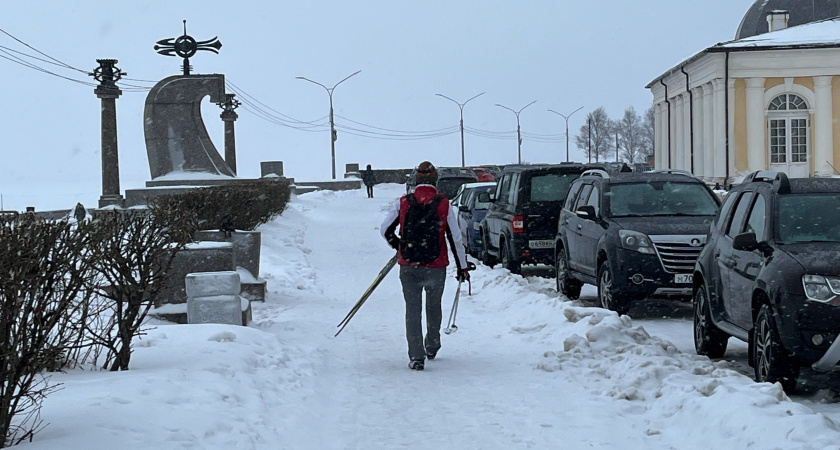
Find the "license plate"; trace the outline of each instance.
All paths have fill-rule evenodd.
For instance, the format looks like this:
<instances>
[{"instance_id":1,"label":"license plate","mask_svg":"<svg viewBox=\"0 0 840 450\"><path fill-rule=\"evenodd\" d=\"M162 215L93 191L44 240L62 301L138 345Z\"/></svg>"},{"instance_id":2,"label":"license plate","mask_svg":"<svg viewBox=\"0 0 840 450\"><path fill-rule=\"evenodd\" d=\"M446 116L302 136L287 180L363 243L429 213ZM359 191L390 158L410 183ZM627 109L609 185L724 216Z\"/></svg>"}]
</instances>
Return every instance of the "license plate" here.
<instances>
[{"instance_id":1,"label":"license plate","mask_svg":"<svg viewBox=\"0 0 840 450\"><path fill-rule=\"evenodd\" d=\"M554 241L549 239L550 240L529 240L529 248L535 249L539 249L554 248Z\"/></svg>"},{"instance_id":2,"label":"license plate","mask_svg":"<svg viewBox=\"0 0 840 450\"><path fill-rule=\"evenodd\" d=\"M691 274L676 274L675 277L674 282L677 284L688 284L693 282L693 275Z\"/></svg>"}]
</instances>

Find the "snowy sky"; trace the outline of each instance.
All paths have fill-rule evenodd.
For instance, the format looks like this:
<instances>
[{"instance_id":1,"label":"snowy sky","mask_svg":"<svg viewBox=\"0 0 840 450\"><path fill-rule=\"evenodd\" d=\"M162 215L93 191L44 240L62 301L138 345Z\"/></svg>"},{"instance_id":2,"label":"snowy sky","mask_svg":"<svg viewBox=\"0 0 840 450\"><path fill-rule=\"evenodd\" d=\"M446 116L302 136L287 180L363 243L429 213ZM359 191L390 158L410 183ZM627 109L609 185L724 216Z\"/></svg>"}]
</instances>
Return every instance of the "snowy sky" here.
<instances>
[{"instance_id":1,"label":"snowy sky","mask_svg":"<svg viewBox=\"0 0 840 450\"><path fill-rule=\"evenodd\" d=\"M117 101L121 188L141 188L150 177L142 128L142 114L146 91L128 91L126 84L147 88L164 77L179 73L180 58L159 56L152 48L157 40L181 36L184 18L190 35L199 40L218 36L223 44L220 55L202 52L191 60L195 73L222 73L245 95L286 117L286 127L260 118L250 106L241 107L236 125L239 176L259 177L259 161L284 160L286 175L301 180L330 179L331 165L328 127L305 131L289 120L323 123L330 107L325 89L294 77L302 76L330 86L358 70L362 71L335 89L337 172L341 178L345 163L371 164L375 167L411 167L427 158L440 166L461 164L458 105L435 95L439 93L461 102L486 91L464 108L465 125L482 135L466 134L466 164L516 163L516 116L495 103L517 110L537 100L519 115L524 136L521 155L524 162L555 162L565 159L564 120L547 109L565 114L584 107L569 120L570 134L576 134L586 113L602 106L615 118L632 104L641 114L651 103L645 84L695 52L732 38L751 0L710 0L702 2L651 0L629 4L618 0L516 2L492 0L401 2L374 0L355 2L312 0L303 2L206 0L118 2L106 7L100 0L34 0L4 3L0 28L36 49L80 71L33 60L26 60L61 76L87 81L97 58L115 58L131 80L123 80L124 95ZM101 195L99 105L92 88L0 59L5 101L0 116L3 136L0 154L0 192L5 210L34 206L40 210L71 207L77 200L93 206ZM222 124L217 106L206 100L203 115L217 148L222 151ZM0 50L38 54L0 32ZM447 130L453 133L424 140L394 139L434 130ZM572 160L584 159L571 138Z\"/></svg>"},{"instance_id":2,"label":"snowy sky","mask_svg":"<svg viewBox=\"0 0 840 450\"><path fill-rule=\"evenodd\" d=\"M40 415L48 426L19 450L192 449L222 450L397 449L622 449L631 450L780 449L840 449L838 374L816 377L804 368L797 395L788 398L778 384L754 383L746 363L747 345L732 338L724 359L712 361L693 352L691 306L665 318L640 306L624 317L594 306L595 288L586 284L579 302L557 296L554 279L541 277L533 267L524 267L524 277L480 264L472 274L472 287L462 286L454 333L442 335L442 349L422 373L409 370L404 325L404 307L397 270L391 272L336 339L336 326L393 252L377 231L392 201L405 192L402 185L378 185L371 200L361 190L304 194L295 198L281 217L259 228L262 234L260 276L267 281L266 303L254 303L254 322L248 327L229 325L173 325L159 322L135 343L130 371L117 373L82 370L53 374L52 383L62 383L62 389L48 396ZM443 319L448 320L456 287L454 268L449 266L443 300Z\"/></svg>"}]
</instances>

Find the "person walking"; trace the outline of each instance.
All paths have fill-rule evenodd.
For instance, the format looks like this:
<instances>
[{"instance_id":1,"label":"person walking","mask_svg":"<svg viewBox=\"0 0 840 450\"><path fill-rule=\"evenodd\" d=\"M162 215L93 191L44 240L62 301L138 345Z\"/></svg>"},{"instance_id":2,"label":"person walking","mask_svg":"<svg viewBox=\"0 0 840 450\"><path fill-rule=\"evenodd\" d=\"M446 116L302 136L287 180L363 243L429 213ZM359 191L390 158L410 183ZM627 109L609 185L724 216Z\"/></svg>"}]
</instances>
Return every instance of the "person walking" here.
<instances>
[{"instance_id":1,"label":"person walking","mask_svg":"<svg viewBox=\"0 0 840 450\"><path fill-rule=\"evenodd\" d=\"M434 188L438 177L436 168L430 161L424 161L415 169L417 184L415 191L402 197L393 203L380 228L382 235L391 247L398 251L398 263L400 267L400 278L405 304L406 339L408 344L409 368L424 371L425 359L434 360L441 346L440 331L442 317L441 300L445 285L446 269L448 265L447 241L453 252L457 269L456 274L458 281L469 281L468 266L455 210L451 208L448 199ZM422 295L425 290L426 334L424 338L422 325L423 307ZM400 236L395 233L399 226Z\"/></svg>"},{"instance_id":2,"label":"person walking","mask_svg":"<svg viewBox=\"0 0 840 450\"><path fill-rule=\"evenodd\" d=\"M75 218L77 222L82 222L85 218L87 213L85 207L79 202L78 201L76 207L75 205L74 214L74 218Z\"/></svg>"},{"instance_id":3,"label":"person walking","mask_svg":"<svg viewBox=\"0 0 840 450\"><path fill-rule=\"evenodd\" d=\"M375 174L372 169L370 164L368 164L365 171L364 171L362 180L365 185L367 190L367 194L368 198L373 198L373 187L376 183L376 178Z\"/></svg>"}]
</instances>

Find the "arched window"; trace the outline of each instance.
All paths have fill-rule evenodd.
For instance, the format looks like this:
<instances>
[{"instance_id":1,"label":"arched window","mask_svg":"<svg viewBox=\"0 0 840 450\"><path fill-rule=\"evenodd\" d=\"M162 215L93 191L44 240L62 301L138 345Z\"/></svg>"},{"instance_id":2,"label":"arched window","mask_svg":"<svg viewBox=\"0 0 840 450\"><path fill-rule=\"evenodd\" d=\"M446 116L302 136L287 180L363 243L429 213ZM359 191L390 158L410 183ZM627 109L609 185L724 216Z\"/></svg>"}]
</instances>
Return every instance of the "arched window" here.
<instances>
[{"instance_id":1,"label":"arched window","mask_svg":"<svg viewBox=\"0 0 840 450\"><path fill-rule=\"evenodd\" d=\"M809 128L809 109L805 100L798 95L790 93L784 93L773 98L768 107L769 155L770 170L781 170L794 177L808 176Z\"/></svg>"},{"instance_id":2,"label":"arched window","mask_svg":"<svg viewBox=\"0 0 840 450\"><path fill-rule=\"evenodd\" d=\"M794 94L783 94L776 97L771 101L768 109L771 111L806 110L809 109L804 99Z\"/></svg>"}]
</instances>

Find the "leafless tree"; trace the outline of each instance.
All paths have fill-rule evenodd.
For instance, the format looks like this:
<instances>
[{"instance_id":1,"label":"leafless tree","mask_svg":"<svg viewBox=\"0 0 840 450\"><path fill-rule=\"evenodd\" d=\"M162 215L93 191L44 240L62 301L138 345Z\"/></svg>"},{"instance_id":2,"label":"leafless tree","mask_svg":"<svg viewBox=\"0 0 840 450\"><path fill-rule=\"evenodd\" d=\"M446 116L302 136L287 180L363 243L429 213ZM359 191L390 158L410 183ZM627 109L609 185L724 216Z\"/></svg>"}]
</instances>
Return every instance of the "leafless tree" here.
<instances>
[{"instance_id":1,"label":"leafless tree","mask_svg":"<svg viewBox=\"0 0 840 450\"><path fill-rule=\"evenodd\" d=\"M624 160L629 163L641 162L644 157L643 153L644 143L644 132L642 124L642 120L634 108L631 106L625 110L622 119L615 122L616 130L621 149L621 155Z\"/></svg>"},{"instance_id":2,"label":"leafless tree","mask_svg":"<svg viewBox=\"0 0 840 450\"><path fill-rule=\"evenodd\" d=\"M594 157L595 161L606 160L612 152L613 145L611 145L613 137L611 121L603 107L600 107L588 114L586 122L580 127L579 134L575 136L575 141L578 148L587 151L591 151L591 157Z\"/></svg>"},{"instance_id":3,"label":"leafless tree","mask_svg":"<svg viewBox=\"0 0 840 450\"><path fill-rule=\"evenodd\" d=\"M655 130L655 112L654 107L652 104L645 112L642 123L643 135L643 149L642 151L645 156L654 154Z\"/></svg>"}]
</instances>

